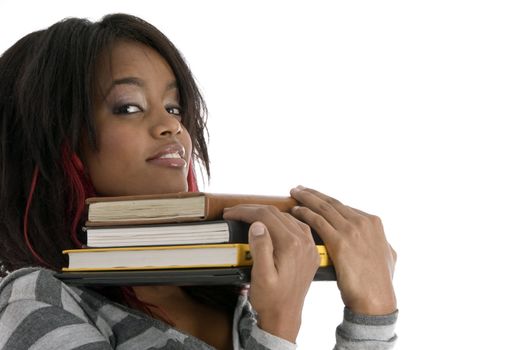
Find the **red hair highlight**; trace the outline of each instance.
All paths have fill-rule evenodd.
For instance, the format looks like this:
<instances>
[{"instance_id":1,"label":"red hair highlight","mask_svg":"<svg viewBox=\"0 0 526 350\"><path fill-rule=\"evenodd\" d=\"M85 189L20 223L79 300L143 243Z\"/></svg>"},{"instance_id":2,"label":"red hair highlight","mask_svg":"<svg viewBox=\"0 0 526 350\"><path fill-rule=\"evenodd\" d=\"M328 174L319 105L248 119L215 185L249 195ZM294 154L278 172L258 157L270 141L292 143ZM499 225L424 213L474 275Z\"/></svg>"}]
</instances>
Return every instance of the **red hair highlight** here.
<instances>
[{"instance_id":1,"label":"red hair highlight","mask_svg":"<svg viewBox=\"0 0 526 350\"><path fill-rule=\"evenodd\" d=\"M79 240L77 234L77 228L85 208L85 202L86 198L96 195L92 184L87 177L81 160L75 153L71 152L69 145L66 142L62 147L62 166L68 182L68 204L66 218L72 215L73 217L70 228L70 238L78 248L82 247L82 244Z\"/></svg>"},{"instance_id":2,"label":"red hair highlight","mask_svg":"<svg viewBox=\"0 0 526 350\"><path fill-rule=\"evenodd\" d=\"M85 174L84 167L80 159L76 154L71 152L69 145L66 142L62 147L62 167L66 176L65 177L68 182L67 190L68 202L65 218L73 217L70 228L70 238L79 249L82 245L77 236L77 228L82 216L85 205L85 199L95 194L93 186ZM40 265L50 268L53 267L43 259L35 250L29 238L28 226L29 224L29 212L39 175L39 167L35 165L29 194L24 214L23 229L25 243L32 255Z\"/></svg>"},{"instance_id":3,"label":"red hair highlight","mask_svg":"<svg viewBox=\"0 0 526 350\"><path fill-rule=\"evenodd\" d=\"M188 188L188 192L197 192L199 191L195 173L192 159L190 159L189 162L188 169L189 167L187 178Z\"/></svg>"},{"instance_id":4,"label":"red hair highlight","mask_svg":"<svg viewBox=\"0 0 526 350\"><path fill-rule=\"evenodd\" d=\"M51 265L46 262L34 249L29 238L28 227L29 215L29 211L32 201L33 197L36 187L37 179L38 181L39 170L38 166L35 166L31 183L30 191L26 205L24 216L23 227L23 231L25 243L32 255L37 260L40 265L47 267L51 267Z\"/></svg>"}]
</instances>

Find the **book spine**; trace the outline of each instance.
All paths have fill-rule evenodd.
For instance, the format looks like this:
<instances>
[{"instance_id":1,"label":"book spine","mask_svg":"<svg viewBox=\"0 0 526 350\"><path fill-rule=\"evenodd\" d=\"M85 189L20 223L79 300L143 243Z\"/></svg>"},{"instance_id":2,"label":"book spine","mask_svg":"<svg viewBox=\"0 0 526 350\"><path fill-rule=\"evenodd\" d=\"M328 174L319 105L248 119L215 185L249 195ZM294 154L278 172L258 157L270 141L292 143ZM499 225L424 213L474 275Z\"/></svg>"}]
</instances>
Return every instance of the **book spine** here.
<instances>
[{"instance_id":1,"label":"book spine","mask_svg":"<svg viewBox=\"0 0 526 350\"><path fill-rule=\"evenodd\" d=\"M225 220L228 224L230 236L229 243L248 243L248 233L250 224L241 221ZM324 245L322 240L314 229L311 228L311 232L314 241L316 245Z\"/></svg>"},{"instance_id":2,"label":"book spine","mask_svg":"<svg viewBox=\"0 0 526 350\"><path fill-rule=\"evenodd\" d=\"M238 266L251 266L253 262L252 257L250 252L250 248L248 244L241 244L243 245L239 245L237 261L238 261Z\"/></svg>"},{"instance_id":3,"label":"book spine","mask_svg":"<svg viewBox=\"0 0 526 350\"><path fill-rule=\"evenodd\" d=\"M229 243L248 243L248 233L250 224L241 221L228 220L224 221L227 223L229 231Z\"/></svg>"},{"instance_id":4,"label":"book spine","mask_svg":"<svg viewBox=\"0 0 526 350\"><path fill-rule=\"evenodd\" d=\"M329 257L326 247L323 245L317 245L316 247L320 256L320 267L323 267L332 266L332 262Z\"/></svg>"}]
</instances>

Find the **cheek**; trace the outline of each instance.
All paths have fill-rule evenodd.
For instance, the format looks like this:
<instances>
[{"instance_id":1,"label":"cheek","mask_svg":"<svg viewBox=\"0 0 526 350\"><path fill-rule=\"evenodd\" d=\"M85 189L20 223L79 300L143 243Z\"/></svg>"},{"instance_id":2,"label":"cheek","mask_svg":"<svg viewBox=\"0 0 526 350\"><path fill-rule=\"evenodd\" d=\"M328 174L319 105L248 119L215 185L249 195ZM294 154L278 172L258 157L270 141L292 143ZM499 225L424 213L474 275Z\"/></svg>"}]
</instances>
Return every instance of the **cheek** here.
<instances>
[{"instance_id":1,"label":"cheek","mask_svg":"<svg viewBox=\"0 0 526 350\"><path fill-rule=\"evenodd\" d=\"M123 160L126 160L126 157L123 158L126 154L131 151L136 143L132 137L126 133L120 132L113 132L106 135L102 134L100 135L99 144L99 154L102 159L110 159L114 158Z\"/></svg>"},{"instance_id":2,"label":"cheek","mask_svg":"<svg viewBox=\"0 0 526 350\"><path fill-rule=\"evenodd\" d=\"M130 130L126 129L117 129L110 132L101 132L99 139L99 152L100 158L111 160L112 159L116 159L121 162L126 163L138 158L142 155L141 148L141 139L136 130Z\"/></svg>"},{"instance_id":3,"label":"cheek","mask_svg":"<svg viewBox=\"0 0 526 350\"><path fill-rule=\"evenodd\" d=\"M98 152L91 151L87 153L86 161L87 171L97 192L106 192L113 183L115 178L121 178L120 174L133 173L134 168L143 155L140 139L135 131L131 132L126 130L115 130L110 133L105 132L101 130L98 136Z\"/></svg>"}]
</instances>

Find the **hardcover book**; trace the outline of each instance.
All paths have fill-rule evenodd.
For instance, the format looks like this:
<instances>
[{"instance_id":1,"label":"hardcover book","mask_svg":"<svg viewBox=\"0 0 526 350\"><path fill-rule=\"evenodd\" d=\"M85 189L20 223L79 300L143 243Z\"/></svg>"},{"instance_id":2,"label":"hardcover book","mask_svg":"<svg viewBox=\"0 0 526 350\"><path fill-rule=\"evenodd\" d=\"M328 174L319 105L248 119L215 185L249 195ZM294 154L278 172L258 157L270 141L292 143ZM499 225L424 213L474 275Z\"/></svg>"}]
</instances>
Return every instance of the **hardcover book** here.
<instances>
[{"instance_id":1,"label":"hardcover book","mask_svg":"<svg viewBox=\"0 0 526 350\"><path fill-rule=\"evenodd\" d=\"M122 225L179 222L207 220L218 220L222 218L223 209L240 204L256 204L273 205L282 211L288 211L298 203L292 197L236 194L227 194L196 192L181 192L177 193L154 195L127 196L111 197L93 197L86 200L88 208L88 219L86 226Z\"/></svg>"},{"instance_id":2,"label":"hardcover book","mask_svg":"<svg viewBox=\"0 0 526 350\"><path fill-rule=\"evenodd\" d=\"M143 270L166 269L225 267L248 266L252 265L252 259L249 244L212 244L210 245L194 245L139 247L113 248L93 248L65 250L63 253L69 256L69 264L61 270L66 271L92 271L115 270ZM317 245L317 249L320 256L320 266L327 266L332 265L327 253L325 246Z\"/></svg>"},{"instance_id":3,"label":"hardcover book","mask_svg":"<svg viewBox=\"0 0 526 350\"><path fill-rule=\"evenodd\" d=\"M177 285L181 286L200 285L221 285L244 284L250 283L251 279L251 266L242 266L244 267L221 268L181 269L139 270L92 271L84 271L64 272L56 273L55 276L65 282L71 285L94 286L118 286L149 285ZM333 266L325 266L318 269L314 277L313 281L336 281L335 271Z\"/></svg>"},{"instance_id":4,"label":"hardcover book","mask_svg":"<svg viewBox=\"0 0 526 350\"><path fill-rule=\"evenodd\" d=\"M86 242L88 247L115 247L138 246L173 245L227 243L248 243L248 231L249 225L243 222L228 220L220 220L216 221L205 221L186 223L163 224L153 225L113 226L107 226L85 227L87 240Z\"/></svg>"},{"instance_id":5,"label":"hardcover book","mask_svg":"<svg viewBox=\"0 0 526 350\"><path fill-rule=\"evenodd\" d=\"M169 245L200 244L237 243L248 243L248 236L249 224L240 221L228 220L217 220L213 221L203 221L187 223L180 223L149 225L111 226L107 226L85 227L88 247L115 247ZM316 244L324 244L316 233L312 231L313 237Z\"/></svg>"}]
</instances>

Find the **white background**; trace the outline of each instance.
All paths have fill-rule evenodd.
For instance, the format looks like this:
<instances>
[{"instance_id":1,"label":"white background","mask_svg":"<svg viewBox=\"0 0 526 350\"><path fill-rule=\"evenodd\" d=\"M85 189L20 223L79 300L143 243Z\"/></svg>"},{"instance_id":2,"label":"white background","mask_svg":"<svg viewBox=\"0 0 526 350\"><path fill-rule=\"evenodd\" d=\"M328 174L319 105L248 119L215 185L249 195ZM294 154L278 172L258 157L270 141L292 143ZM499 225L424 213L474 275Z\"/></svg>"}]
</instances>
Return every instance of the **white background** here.
<instances>
[{"instance_id":1,"label":"white background","mask_svg":"<svg viewBox=\"0 0 526 350\"><path fill-rule=\"evenodd\" d=\"M526 115L526 10L520 1L387 1L383 2L289 1L106 1L102 2L14 1L0 0L0 53L28 32L46 27L67 16L87 17L95 21L108 12L126 12L145 18L169 36L185 56L208 102L212 181L201 189L210 191L285 195L296 184L316 188L350 205L381 216L387 235L399 255L395 278L400 312L397 349L519 349L526 311L524 224L526 189L524 119ZM342 318L342 306L335 283L317 282L311 288L305 306L303 327L297 342L301 349L332 349L335 328Z\"/></svg>"}]
</instances>

